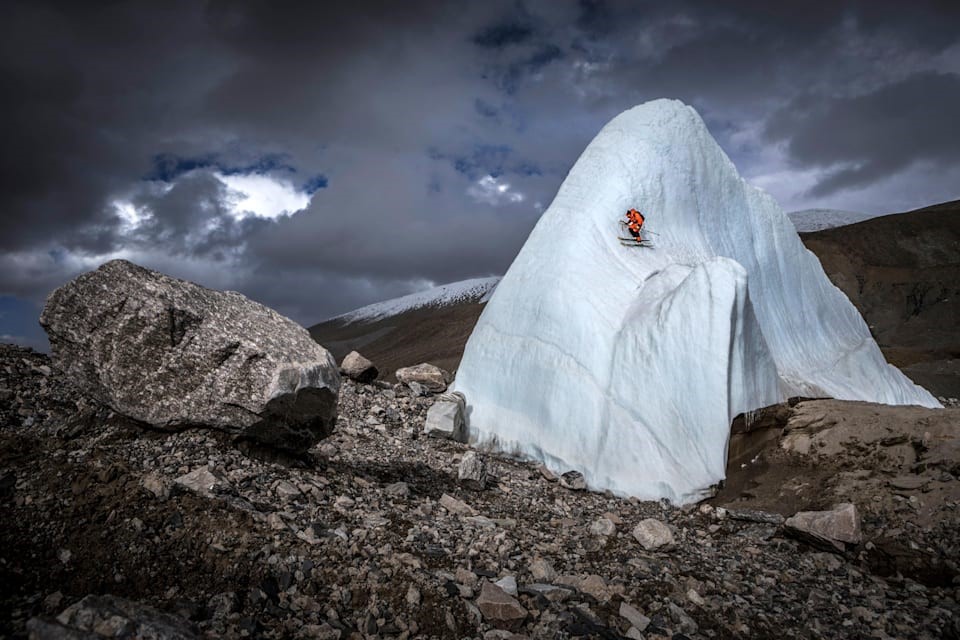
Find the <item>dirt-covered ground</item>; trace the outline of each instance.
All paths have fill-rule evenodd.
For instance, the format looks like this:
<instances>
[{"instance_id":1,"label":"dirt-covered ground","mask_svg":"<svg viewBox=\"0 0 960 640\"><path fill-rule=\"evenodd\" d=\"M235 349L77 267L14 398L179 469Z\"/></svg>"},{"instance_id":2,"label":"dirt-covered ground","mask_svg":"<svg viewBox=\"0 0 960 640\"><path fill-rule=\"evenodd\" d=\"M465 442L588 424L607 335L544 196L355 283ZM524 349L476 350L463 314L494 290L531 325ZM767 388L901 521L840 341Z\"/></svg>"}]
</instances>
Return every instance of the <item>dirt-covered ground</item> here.
<instances>
[{"instance_id":1,"label":"dirt-covered ground","mask_svg":"<svg viewBox=\"0 0 960 640\"><path fill-rule=\"evenodd\" d=\"M343 384L337 432L302 461L238 451L224 435L206 431L154 433L79 399L43 356L5 345L0 357L0 637L26 637L28 623L36 637L133 637L174 637L413 638L588 637L611 638L959 638L960 634L957 466L958 409L895 419L883 416L870 436L858 440L853 420L830 420L848 415L847 403L802 403L785 414L794 424L747 458L713 502L684 509L566 488L532 464L484 454L490 478L482 491L458 483L458 467L469 446L423 437L421 425L432 398L413 397L404 386ZM835 499L855 503L862 514L864 542L841 553L825 551L786 536L776 514L829 506ZM648 552L631 532L646 517L669 526L674 543ZM499 607L484 601L485 583L498 581L510 592L516 582L517 598ZM68 624L98 631L63 635L56 616ZM82 599L92 594L116 596L117 600Z\"/></svg>"}]
</instances>

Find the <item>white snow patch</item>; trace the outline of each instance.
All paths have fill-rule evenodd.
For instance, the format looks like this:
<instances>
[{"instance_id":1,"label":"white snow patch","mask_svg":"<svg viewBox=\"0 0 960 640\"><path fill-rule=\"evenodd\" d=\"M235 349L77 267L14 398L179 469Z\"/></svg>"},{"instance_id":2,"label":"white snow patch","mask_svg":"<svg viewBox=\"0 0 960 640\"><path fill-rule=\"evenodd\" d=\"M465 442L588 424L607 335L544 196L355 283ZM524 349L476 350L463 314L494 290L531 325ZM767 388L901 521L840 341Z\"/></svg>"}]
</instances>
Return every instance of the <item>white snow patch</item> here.
<instances>
[{"instance_id":1,"label":"white snow patch","mask_svg":"<svg viewBox=\"0 0 960 640\"><path fill-rule=\"evenodd\" d=\"M830 209L808 209L787 213L797 232L811 232L853 224L876 217L879 214L872 214Z\"/></svg>"},{"instance_id":2,"label":"white snow patch","mask_svg":"<svg viewBox=\"0 0 960 640\"><path fill-rule=\"evenodd\" d=\"M447 284L401 297L368 305L330 319L342 321L344 325L360 322L371 322L398 315L405 312L427 307L442 307L469 302L486 303L500 280L500 276L465 280Z\"/></svg>"},{"instance_id":3,"label":"white snow patch","mask_svg":"<svg viewBox=\"0 0 960 640\"><path fill-rule=\"evenodd\" d=\"M468 341L454 387L467 398L471 441L542 461L555 472L581 471L590 487L648 499L665 498L677 503L693 502L724 477L730 424L736 415L801 394L888 403L939 406L935 399L886 362L858 311L827 278L817 258L804 247L788 217L768 194L747 184L711 136L697 112L677 101L659 100L629 110L608 123L581 155L488 303ZM621 246L619 221L631 206L643 211L654 234L653 249Z\"/></svg>"}]
</instances>

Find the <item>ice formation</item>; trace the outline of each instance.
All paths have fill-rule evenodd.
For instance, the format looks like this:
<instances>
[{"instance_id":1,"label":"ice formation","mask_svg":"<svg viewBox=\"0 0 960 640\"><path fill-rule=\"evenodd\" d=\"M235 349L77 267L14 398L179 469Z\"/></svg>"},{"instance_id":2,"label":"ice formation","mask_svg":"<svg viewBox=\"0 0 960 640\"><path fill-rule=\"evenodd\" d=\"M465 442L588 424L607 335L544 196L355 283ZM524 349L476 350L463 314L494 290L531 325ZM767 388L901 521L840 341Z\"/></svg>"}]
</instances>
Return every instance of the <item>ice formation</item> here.
<instances>
[{"instance_id":1,"label":"ice formation","mask_svg":"<svg viewBox=\"0 0 960 640\"><path fill-rule=\"evenodd\" d=\"M769 195L745 183L694 110L677 101L659 100L633 108L608 123L582 154L496 289L469 340L454 385L466 395L471 438L479 444L538 459L555 471L580 470L591 487L644 498L691 502L724 477L729 428L734 415L800 395L939 407L935 399L886 362L857 310L826 277L816 257L805 249L789 219ZM644 211L655 248L622 246L618 221L631 206Z\"/></svg>"}]
</instances>

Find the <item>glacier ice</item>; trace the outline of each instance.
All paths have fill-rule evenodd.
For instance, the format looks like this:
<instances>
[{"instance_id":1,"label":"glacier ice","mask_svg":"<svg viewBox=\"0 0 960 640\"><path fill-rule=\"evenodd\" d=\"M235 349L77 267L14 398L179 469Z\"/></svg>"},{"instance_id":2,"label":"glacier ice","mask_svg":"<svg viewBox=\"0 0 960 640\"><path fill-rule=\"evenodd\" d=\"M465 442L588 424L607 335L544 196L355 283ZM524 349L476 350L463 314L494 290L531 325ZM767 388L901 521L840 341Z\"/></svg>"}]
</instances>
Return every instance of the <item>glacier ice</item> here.
<instances>
[{"instance_id":1,"label":"glacier ice","mask_svg":"<svg viewBox=\"0 0 960 640\"><path fill-rule=\"evenodd\" d=\"M805 249L789 219L770 196L744 182L693 109L677 101L658 100L630 109L609 122L583 152L495 291L467 343L453 388L467 395L470 438L479 444L540 460L555 471L580 470L592 488L678 503L694 501L724 476L730 423L735 415L799 395L939 407L934 398L885 361L861 316L840 290L830 283L815 256ZM631 206L645 213L655 248L621 246L619 220Z\"/></svg>"}]
</instances>

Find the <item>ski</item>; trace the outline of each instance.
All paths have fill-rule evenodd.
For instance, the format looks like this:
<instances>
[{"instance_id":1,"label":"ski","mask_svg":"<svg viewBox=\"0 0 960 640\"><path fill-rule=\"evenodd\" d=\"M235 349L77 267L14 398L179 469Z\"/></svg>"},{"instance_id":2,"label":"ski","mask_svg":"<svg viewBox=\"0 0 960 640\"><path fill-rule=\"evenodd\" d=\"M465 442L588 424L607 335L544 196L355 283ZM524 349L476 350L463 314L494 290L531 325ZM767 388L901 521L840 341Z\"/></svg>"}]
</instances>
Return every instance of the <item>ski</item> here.
<instances>
[{"instance_id":1,"label":"ski","mask_svg":"<svg viewBox=\"0 0 960 640\"><path fill-rule=\"evenodd\" d=\"M617 237L622 245L627 246L633 246L640 247L653 248L653 245L646 241L638 242L632 238Z\"/></svg>"}]
</instances>

